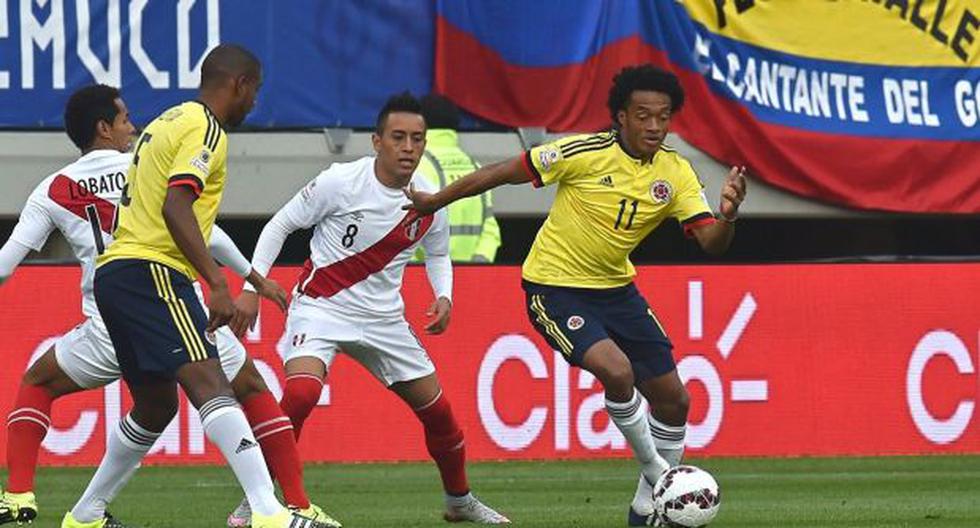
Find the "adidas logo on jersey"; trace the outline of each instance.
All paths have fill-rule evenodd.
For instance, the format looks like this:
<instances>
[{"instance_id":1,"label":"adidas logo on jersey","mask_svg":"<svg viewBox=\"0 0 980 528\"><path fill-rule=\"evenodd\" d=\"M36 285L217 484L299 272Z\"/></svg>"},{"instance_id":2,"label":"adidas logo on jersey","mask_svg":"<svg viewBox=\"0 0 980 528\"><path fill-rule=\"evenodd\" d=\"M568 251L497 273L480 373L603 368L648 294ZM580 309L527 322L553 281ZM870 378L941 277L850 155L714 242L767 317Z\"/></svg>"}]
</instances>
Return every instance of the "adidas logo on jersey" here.
<instances>
[{"instance_id":1,"label":"adidas logo on jersey","mask_svg":"<svg viewBox=\"0 0 980 528\"><path fill-rule=\"evenodd\" d=\"M614 183L611 175L608 175L604 176L598 180L598 184L606 187L610 187L610 188L614 187Z\"/></svg>"},{"instance_id":2,"label":"adidas logo on jersey","mask_svg":"<svg viewBox=\"0 0 980 528\"><path fill-rule=\"evenodd\" d=\"M246 438L243 438L235 452L237 454L249 449L253 448L258 446L258 444Z\"/></svg>"}]
</instances>

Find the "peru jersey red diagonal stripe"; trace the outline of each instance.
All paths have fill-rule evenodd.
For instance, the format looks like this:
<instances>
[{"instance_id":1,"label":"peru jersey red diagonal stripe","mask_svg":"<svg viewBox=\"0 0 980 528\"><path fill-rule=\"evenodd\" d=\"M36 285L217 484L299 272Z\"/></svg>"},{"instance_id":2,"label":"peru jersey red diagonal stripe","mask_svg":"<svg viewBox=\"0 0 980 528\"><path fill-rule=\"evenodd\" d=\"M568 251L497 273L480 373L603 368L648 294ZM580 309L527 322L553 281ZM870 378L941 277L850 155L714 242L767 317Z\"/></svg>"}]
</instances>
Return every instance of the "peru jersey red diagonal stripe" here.
<instances>
[{"instance_id":1,"label":"peru jersey red diagonal stripe","mask_svg":"<svg viewBox=\"0 0 980 528\"><path fill-rule=\"evenodd\" d=\"M414 210L408 212L404 218L383 238L365 250L324 267L313 270L313 264L308 260L299 279L300 291L305 295L315 298L332 296L338 292L362 281L371 275L382 270L400 253L422 238L432 225L434 219L433 215L421 216Z\"/></svg>"},{"instance_id":2,"label":"peru jersey red diagonal stripe","mask_svg":"<svg viewBox=\"0 0 980 528\"><path fill-rule=\"evenodd\" d=\"M98 196L64 175L59 175L52 181L48 192L49 198L62 207L84 220L92 222L87 212L87 208L94 206L98 214L101 230L106 233L111 233L115 211L115 204Z\"/></svg>"}]
</instances>

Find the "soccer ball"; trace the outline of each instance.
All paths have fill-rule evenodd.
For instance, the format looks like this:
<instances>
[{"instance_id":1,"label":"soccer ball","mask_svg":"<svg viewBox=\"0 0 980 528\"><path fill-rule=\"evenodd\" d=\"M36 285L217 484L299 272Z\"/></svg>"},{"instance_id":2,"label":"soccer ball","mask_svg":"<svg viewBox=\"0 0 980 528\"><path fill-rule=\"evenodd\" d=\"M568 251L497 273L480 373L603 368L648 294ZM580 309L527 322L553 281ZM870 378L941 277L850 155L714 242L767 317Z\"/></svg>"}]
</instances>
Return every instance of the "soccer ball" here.
<instances>
[{"instance_id":1,"label":"soccer ball","mask_svg":"<svg viewBox=\"0 0 980 528\"><path fill-rule=\"evenodd\" d=\"M706 526L715 518L720 506L720 492L717 482L709 473L694 466L682 465L667 470L658 480L654 487L655 516L658 522L655 526L693 528Z\"/></svg>"}]
</instances>

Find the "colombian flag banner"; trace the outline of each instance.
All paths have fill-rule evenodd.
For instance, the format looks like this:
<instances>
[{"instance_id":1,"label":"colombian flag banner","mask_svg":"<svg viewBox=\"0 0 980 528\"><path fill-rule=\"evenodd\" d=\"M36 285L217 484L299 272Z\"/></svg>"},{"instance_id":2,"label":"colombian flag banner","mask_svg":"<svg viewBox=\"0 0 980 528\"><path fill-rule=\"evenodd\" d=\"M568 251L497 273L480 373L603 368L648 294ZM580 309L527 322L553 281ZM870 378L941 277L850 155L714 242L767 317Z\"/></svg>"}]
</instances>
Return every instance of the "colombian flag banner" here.
<instances>
[{"instance_id":1,"label":"colombian flag banner","mask_svg":"<svg viewBox=\"0 0 980 528\"><path fill-rule=\"evenodd\" d=\"M510 126L544 126L554 131L590 131L609 127L611 119L605 103L613 75L624 66L647 62L676 72L686 92L687 104L674 120L672 130L725 164L746 164L757 177L796 194L854 208L927 213L980 213L980 0L658 0L502 2L460 2L442 0L437 4L435 86L473 114Z\"/></svg>"}]
</instances>

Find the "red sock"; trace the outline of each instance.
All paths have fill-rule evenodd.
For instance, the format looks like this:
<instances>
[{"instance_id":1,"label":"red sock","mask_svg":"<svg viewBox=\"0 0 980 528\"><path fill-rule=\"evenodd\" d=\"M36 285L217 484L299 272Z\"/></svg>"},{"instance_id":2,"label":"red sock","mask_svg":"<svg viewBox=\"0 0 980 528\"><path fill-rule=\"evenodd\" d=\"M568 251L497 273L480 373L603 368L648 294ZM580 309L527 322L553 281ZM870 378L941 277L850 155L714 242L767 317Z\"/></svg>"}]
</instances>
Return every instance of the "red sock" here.
<instances>
[{"instance_id":1,"label":"red sock","mask_svg":"<svg viewBox=\"0 0 980 528\"><path fill-rule=\"evenodd\" d=\"M22 383L17 396L14 409L8 417L7 462L9 472L7 492L21 493L33 490L37 459L40 446L50 425L50 411L54 398L43 388Z\"/></svg>"},{"instance_id":2,"label":"red sock","mask_svg":"<svg viewBox=\"0 0 980 528\"><path fill-rule=\"evenodd\" d=\"M323 388L323 381L315 376L307 374L298 374L287 377L285 389L280 405L283 411L291 420L295 437L298 441L304 422L318 402Z\"/></svg>"},{"instance_id":3,"label":"red sock","mask_svg":"<svg viewBox=\"0 0 980 528\"><path fill-rule=\"evenodd\" d=\"M273 479L278 481L282 489L284 497L288 505L306 509L310 503L304 487L302 467L290 419L284 415L282 410L271 393L267 391L257 394L241 404L260 446Z\"/></svg>"},{"instance_id":4,"label":"red sock","mask_svg":"<svg viewBox=\"0 0 980 528\"><path fill-rule=\"evenodd\" d=\"M464 436L455 419L448 399L440 393L435 400L424 407L415 411L424 428L426 444L428 451L438 466L446 493L456 496L466 495L469 491L465 468L465 453Z\"/></svg>"}]
</instances>

